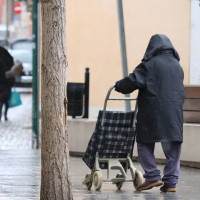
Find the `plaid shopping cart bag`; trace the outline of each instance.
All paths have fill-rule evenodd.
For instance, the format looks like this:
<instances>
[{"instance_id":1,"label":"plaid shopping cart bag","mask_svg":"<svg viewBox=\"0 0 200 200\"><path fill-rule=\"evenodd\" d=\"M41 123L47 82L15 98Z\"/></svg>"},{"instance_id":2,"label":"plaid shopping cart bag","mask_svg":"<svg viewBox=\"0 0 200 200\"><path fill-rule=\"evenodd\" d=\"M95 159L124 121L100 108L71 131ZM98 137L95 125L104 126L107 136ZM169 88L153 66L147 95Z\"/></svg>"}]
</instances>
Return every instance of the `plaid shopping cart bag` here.
<instances>
[{"instance_id":1,"label":"plaid shopping cart bag","mask_svg":"<svg viewBox=\"0 0 200 200\"><path fill-rule=\"evenodd\" d=\"M102 119L103 111L99 111L99 115L98 116L96 125L95 130L88 144L88 146L85 153L83 157L83 160L90 169L94 168L95 156L98 151L99 158L126 158L128 153L132 158L132 154L135 136L135 132L133 127L132 126L134 114L134 112L118 112L106 111L103 126L101 125ZM106 164L100 164L100 168L104 169L106 168Z\"/></svg>"}]
</instances>

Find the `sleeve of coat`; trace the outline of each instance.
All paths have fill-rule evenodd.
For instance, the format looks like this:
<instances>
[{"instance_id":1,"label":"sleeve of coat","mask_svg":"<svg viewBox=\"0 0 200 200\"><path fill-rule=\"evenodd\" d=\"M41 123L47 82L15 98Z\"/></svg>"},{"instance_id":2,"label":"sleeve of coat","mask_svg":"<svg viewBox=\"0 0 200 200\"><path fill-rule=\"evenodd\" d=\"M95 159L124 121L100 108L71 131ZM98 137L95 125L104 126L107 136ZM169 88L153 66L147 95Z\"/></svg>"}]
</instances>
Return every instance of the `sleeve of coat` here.
<instances>
[{"instance_id":1,"label":"sleeve of coat","mask_svg":"<svg viewBox=\"0 0 200 200\"><path fill-rule=\"evenodd\" d=\"M145 67L143 63L142 63L138 65L133 72L134 73L130 73L129 76L126 77L116 82L115 86L115 90L118 92L125 94L128 94L132 92L137 89L145 89L146 85L145 76Z\"/></svg>"}]
</instances>

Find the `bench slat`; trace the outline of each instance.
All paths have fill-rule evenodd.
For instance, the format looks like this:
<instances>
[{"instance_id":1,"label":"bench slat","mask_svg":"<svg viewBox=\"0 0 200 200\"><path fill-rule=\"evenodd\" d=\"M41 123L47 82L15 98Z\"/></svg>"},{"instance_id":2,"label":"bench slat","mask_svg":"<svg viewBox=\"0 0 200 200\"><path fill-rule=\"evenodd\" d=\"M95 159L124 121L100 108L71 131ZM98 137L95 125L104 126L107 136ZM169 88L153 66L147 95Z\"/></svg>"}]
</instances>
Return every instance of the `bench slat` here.
<instances>
[{"instance_id":1,"label":"bench slat","mask_svg":"<svg viewBox=\"0 0 200 200\"><path fill-rule=\"evenodd\" d=\"M187 123L200 123L200 112L185 111L183 113L184 118L184 122Z\"/></svg>"},{"instance_id":2,"label":"bench slat","mask_svg":"<svg viewBox=\"0 0 200 200\"><path fill-rule=\"evenodd\" d=\"M183 110L195 111L199 111L200 113L200 99L185 99L184 101Z\"/></svg>"},{"instance_id":3,"label":"bench slat","mask_svg":"<svg viewBox=\"0 0 200 200\"><path fill-rule=\"evenodd\" d=\"M185 86L185 95L187 98L191 97L200 98L200 86Z\"/></svg>"},{"instance_id":4,"label":"bench slat","mask_svg":"<svg viewBox=\"0 0 200 200\"><path fill-rule=\"evenodd\" d=\"M185 98L183 108L184 113L183 111L184 122L189 123L200 123L200 86L193 86L189 85L184 87L185 91Z\"/></svg>"}]
</instances>

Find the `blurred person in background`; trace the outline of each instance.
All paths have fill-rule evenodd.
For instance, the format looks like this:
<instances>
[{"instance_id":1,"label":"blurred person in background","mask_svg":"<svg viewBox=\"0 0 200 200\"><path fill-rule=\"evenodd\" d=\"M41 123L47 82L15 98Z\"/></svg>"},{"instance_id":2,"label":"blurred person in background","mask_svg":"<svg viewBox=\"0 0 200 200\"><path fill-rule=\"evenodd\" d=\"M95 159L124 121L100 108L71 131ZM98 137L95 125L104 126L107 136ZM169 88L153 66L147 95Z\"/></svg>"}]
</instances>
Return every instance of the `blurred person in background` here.
<instances>
[{"instance_id":1,"label":"blurred person in background","mask_svg":"<svg viewBox=\"0 0 200 200\"><path fill-rule=\"evenodd\" d=\"M15 82L15 76L19 76L21 74L23 67L22 68L22 64L19 60L14 63L13 57L10 54L5 48L0 46L0 120L1 122L3 104L4 105L5 105L4 117L6 122L8 120L7 115L9 104L8 106L8 101L10 97L11 93L11 90Z\"/></svg>"},{"instance_id":2,"label":"blurred person in background","mask_svg":"<svg viewBox=\"0 0 200 200\"><path fill-rule=\"evenodd\" d=\"M139 191L148 190L154 187L163 186L159 189L163 192L176 192L176 185L178 182L180 167L180 163L181 145L183 141L183 113L184 91L184 87L183 83L184 75L183 70L179 63L180 57L167 36L161 34L157 34L152 36L147 47L146 51L141 63L137 66L133 72L123 79L115 83L115 90L124 94L130 93L137 89L139 90L138 97L138 109L136 131L136 137L139 161L143 168L145 173L144 176L145 182L136 189ZM155 142L160 142L167 161L164 170L162 178L160 172L156 165L154 154Z\"/></svg>"}]
</instances>

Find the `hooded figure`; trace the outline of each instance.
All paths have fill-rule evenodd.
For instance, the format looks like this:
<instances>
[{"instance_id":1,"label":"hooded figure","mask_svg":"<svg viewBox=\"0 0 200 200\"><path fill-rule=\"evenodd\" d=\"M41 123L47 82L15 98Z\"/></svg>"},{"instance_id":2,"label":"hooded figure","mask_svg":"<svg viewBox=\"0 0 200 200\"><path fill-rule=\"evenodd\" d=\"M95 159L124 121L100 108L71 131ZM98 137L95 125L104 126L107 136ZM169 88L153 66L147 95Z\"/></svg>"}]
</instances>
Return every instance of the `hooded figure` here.
<instances>
[{"instance_id":1,"label":"hooded figure","mask_svg":"<svg viewBox=\"0 0 200 200\"><path fill-rule=\"evenodd\" d=\"M4 79L6 78L1 76L4 76L5 72L9 71L12 67L14 65L14 61L12 56L10 54L5 48L0 46L0 92L4 92L2 91L9 89L13 86L14 82L14 78L6 79Z\"/></svg>"},{"instance_id":2,"label":"hooded figure","mask_svg":"<svg viewBox=\"0 0 200 200\"><path fill-rule=\"evenodd\" d=\"M138 190L150 189L150 188L164 184L161 190L165 189L174 191L176 186L179 173L179 165L181 146L183 139L183 113L182 109L184 100L184 87L183 83L184 73L179 63L180 57L167 36L161 34L157 34L152 36L149 43L142 61L128 77L116 82L115 86L115 90L124 94L130 93L139 88L138 99L138 109L136 131L136 140L138 144L138 154L140 162L145 172L144 177L146 181L141 187L139 186ZM161 183L160 171L157 170L153 154L154 150L155 142L161 142L165 154L169 164L172 160L173 168L166 164L164 176ZM173 154L173 158L169 157ZM177 160L173 163L173 159Z\"/></svg>"},{"instance_id":3,"label":"hooded figure","mask_svg":"<svg viewBox=\"0 0 200 200\"><path fill-rule=\"evenodd\" d=\"M2 108L4 103L5 105L5 110L4 114L5 116L5 120L7 120L8 102L9 98L10 98L12 86L13 86L15 81L14 77L6 78L5 73L9 71L13 67L14 63L13 58L5 48L0 46L0 120L1 122Z\"/></svg>"},{"instance_id":4,"label":"hooded figure","mask_svg":"<svg viewBox=\"0 0 200 200\"><path fill-rule=\"evenodd\" d=\"M141 63L136 68L129 76L117 82L116 83L115 90L124 94L130 93L139 88L138 103L138 109L136 133L137 142L145 143L171 141L176 141L183 142L183 113L182 109L184 98L184 87L183 83L184 73L179 63L180 57L170 41L165 35L157 34L151 38L144 56Z\"/></svg>"}]
</instances>

